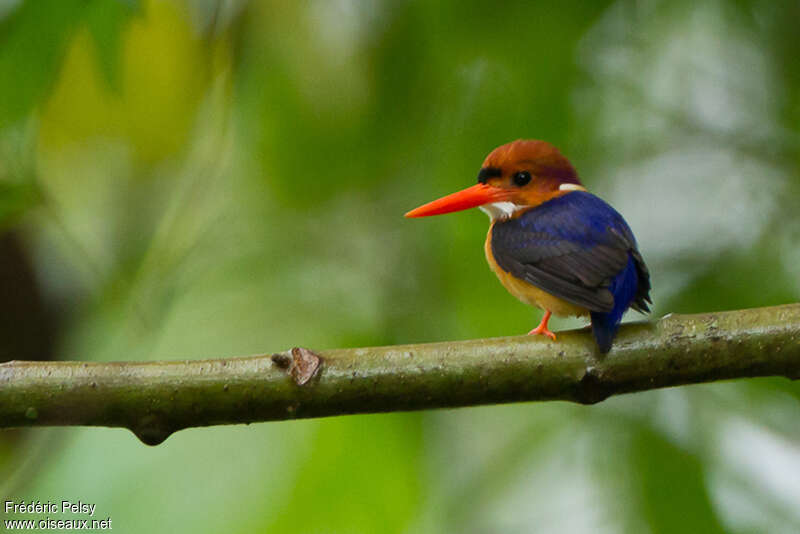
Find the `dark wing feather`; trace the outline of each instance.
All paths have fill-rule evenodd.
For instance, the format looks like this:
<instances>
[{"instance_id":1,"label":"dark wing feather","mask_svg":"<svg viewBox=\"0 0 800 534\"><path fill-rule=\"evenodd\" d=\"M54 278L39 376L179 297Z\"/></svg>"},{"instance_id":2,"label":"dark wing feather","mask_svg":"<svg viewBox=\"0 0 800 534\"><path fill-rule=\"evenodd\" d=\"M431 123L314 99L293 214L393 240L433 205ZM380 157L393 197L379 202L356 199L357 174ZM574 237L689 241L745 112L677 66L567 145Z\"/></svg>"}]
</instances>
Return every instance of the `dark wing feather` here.
<instances>
[{"instance_id":1,"label":"dark wing feather","mask_svg":"<svg viewBox=\"0 0 800 534\"><path fill-rule=\"evenodd\" d=\"M491 247L495 260L502 269L560 298L593 311L607 313L614 309L614 296L609 288L612 279L627 266L629 258L633 258L639 279L636 295L631 304L637 310L646 311L649 300L649 274L638 250L632 233L622 217L610 205L586 192L572 192L534 207L519 217L495 223L492 229Z\"/></svg>"}]
</instances>

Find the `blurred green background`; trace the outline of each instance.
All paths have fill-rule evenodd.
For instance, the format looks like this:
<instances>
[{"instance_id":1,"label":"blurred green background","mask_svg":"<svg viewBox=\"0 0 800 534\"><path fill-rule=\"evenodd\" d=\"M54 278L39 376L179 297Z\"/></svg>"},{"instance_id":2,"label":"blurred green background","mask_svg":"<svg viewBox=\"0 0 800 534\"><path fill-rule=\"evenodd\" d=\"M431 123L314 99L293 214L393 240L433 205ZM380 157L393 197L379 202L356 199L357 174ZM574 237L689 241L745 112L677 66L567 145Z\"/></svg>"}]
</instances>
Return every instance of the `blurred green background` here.
<instances>
[{"instance_id":1,"label":"blurred green background","mask_svg":"<svg viewBox=\"0 0 800 534\"><path fill-rule=\"evenodd\" d=\"M234 356L304 346L326 348L461 339L525 333L540 317L505 292L485 264L482 247L488 221L479 211L409 222L401 217L411 207L474 183L481 161L493 147L520 137L548 139L572 160L587 186L621 210L636 233L653 278L654 316L772 305L800 300L800 58L799 3L764 0L541 2L319 0L298 2L97 0L0 1L0 337L0 359L132 360ZM0 494L3 498L93 502L118 532L378 533L669 532L797 533L800 524L800 384L764 379L674 389L614 398L594 407L547 403L184 430L151 449L123 429L43 429L0 432ZM579 326L578 320L555 320L555 329Z\"/></svg>"}]
</instances>

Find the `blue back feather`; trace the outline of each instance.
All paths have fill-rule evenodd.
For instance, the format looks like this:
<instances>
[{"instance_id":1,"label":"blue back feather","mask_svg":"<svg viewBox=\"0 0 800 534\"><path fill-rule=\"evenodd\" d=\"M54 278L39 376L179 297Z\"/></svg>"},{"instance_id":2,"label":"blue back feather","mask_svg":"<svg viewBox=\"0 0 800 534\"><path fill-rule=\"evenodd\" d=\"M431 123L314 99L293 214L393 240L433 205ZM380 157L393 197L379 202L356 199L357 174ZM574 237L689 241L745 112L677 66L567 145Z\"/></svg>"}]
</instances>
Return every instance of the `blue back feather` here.
<instances>
[{"instance_id":1,"label":"blue back feather","mask_svg":"<svg viewBox=\"0 0 800 534\"><path fill-rule=\"evenodd\" d=\"M547 232L558 238L583 244L585 246L592 246L603 240L603 236L609 228L614 228L622 232L631 238L635 244L631 231L624 219L614 208L598 197L587 192L577 191L554 198L533 208L528 212L533 217L526 217L527 213L518 218L520 226L531 231Z\"/></svg>"},{"instance_id":2,"label":"blue back feather","mask_svg":"<svg viewBox=\"0 0 800 534\"><path fill-rule=\"evenodd\" d=\"M564 225L560 228L572 229L567 231L572 234L564 237L588 246L595 244L598 233L604 234L610 227L629 235L635 247L635 241L627 224L619 213L598 197L587 193L579 193L561 196L551 202L551 207L565 216L579 219L570 224ZM614 306L610 313L591 312L592 331L601 352L606 354L610 349L624 314L630 306L636 295L639 282L636 265L633 258L629 253L627 266L612 279L609 288L614 297ZM590 228L590 233L584 230L575 232L581 225ZM562 209L568 206L575 209ZM582 223L577 226L575 222Z\"/></svg>"},{"instance_id":3,"label":"blue back feather","mask_svg":"<svg viewBox=\"0 0 800 534\"><path fill-rule=\"evenodd\" d=\"M550 254L557 256L561 253L559 249L565 242L577 245L588 252L597 245L609 242L610 229L624 237L631 248L626 266L612 278L608 287L614 298L614 304L610 312L590 312L593 333L602 354L609 351L625 310L632 306L646 312L650 286L647 269L636 248L636 240L624 219L616 210L601 199L589 193L577 191L550 200L536 207L510 223L523 230L518 241L507 239L506 244L510 252L521 261L537 262ZM534 239L534 247L529 239Z\"/></svg>"}]
</instances>

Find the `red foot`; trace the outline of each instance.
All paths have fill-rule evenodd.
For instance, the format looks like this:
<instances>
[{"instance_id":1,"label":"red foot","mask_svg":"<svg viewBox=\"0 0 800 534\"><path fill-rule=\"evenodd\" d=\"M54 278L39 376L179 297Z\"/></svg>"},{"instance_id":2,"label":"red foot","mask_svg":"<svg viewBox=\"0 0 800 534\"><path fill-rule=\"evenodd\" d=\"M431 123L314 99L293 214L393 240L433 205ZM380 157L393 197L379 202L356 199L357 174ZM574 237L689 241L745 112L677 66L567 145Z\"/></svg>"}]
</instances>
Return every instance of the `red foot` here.
<instances>
[{"instance_id":1,"label":"red foot","mask_svg":"<svg viewBox=\"0 0 800 534\"><path fill-rule=\"evenodd\" d=\"M549 337L554 341L556 340L556 336L553 332L548 329L547 324L551 315L551 311L547 310L544 315L539 325L528 333L528 335L545 335Z\"/></svg>"}]
</instances>

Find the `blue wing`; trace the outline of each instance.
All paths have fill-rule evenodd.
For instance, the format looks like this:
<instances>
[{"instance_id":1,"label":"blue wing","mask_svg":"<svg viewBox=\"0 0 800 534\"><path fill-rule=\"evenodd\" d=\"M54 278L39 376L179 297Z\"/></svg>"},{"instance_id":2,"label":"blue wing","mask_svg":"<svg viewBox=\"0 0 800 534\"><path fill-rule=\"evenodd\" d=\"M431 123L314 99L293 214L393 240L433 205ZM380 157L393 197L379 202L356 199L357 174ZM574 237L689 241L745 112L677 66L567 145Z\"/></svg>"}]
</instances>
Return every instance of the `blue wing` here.
<instances>
[{"instance_id":1,"label":"blue wing","mask_svg":"<svg viewBox=\"0 0 800 534\"><path fill-rule=\"evenodd\" d=\"M591 312L594 333L601 351L607 352L624 312L630 307L643 312L648 311L650 283L648 270L638 250L634 236L622 216L606 203L590 193L575 191L553 199L533 208L516 218L493 224L491 247L495 260L502 269L561 299L586 308Z\"/></svg>"}]
</instances>

